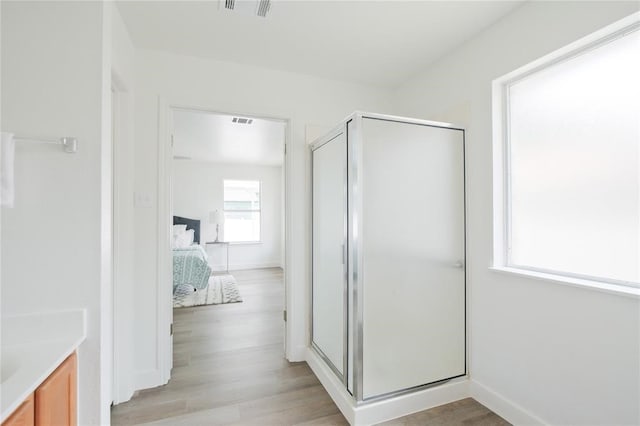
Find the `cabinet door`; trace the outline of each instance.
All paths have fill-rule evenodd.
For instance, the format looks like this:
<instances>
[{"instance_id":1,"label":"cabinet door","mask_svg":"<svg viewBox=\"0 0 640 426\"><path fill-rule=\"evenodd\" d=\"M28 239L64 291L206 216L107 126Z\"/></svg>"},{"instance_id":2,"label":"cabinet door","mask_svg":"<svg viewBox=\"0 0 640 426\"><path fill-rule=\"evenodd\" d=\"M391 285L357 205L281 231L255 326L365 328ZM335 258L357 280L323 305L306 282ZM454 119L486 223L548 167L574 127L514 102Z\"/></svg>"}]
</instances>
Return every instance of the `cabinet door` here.
<instances>
[{"instance_id":1,"label":"cabinet door","mask_svg":"<svg viewBox=\"0 0 640 426\"><path fill-rule=\"evenodd\" d=\"M35 414L36 426L75 426L77 421L76 417L77 413L76 405L77 397L77 367L76 354L74 353L65 360L45 381L35 392Z\"/></svg>"},{"instance_id":2,"label":"cabinet door","mask_svg":"<svg viewBox=\"0 0 640 426\"><path fill-rule=\"evenodd\" d=\"M34 397L32 393L13 413L9 418L2 423L2 426L32 426L35 424L34 419Z\"/></svg>"},{"instance_id":3,"label":"cabinet door","mask_svg":"<svg viewBox=\"0 0 640 426\"><path fill-rule=\"evenodd\" d=\"M361 215L363 222L363 295L363 395L365 399L451 378L465 374L465 276L463 131L422 125L364 118L362 150L363 201Z\"/></svg>"},{"instance_id":4,"label":"cabinet door","mask_svg":"<svg viewBox=\"0 0 640 426\"><path fill-rule=\"evenodd\" d=\"M346 323L345 319L346 289L346 161L346 135L342 132L326 143L313 151L313 196L312 291L312 339L315 346L325 357L338 375L344 378L345 372Z\"/></svg>"}]
</instances>

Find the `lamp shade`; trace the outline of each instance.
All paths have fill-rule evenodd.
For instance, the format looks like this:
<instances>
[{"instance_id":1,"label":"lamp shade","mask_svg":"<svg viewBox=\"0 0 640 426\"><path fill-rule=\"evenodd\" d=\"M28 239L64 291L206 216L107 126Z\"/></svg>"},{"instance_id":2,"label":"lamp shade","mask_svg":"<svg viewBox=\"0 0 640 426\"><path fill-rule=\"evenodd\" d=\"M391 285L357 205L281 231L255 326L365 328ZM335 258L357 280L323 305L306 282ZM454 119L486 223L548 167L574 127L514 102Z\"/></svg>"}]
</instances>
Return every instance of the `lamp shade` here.
<instances>
[{"instance_id":1,"label":"lamp shade","mask_svg":"<svg viewBox=\"0 0 640 426\"><path fill-rule=\"evenodd\" d=\"M209 222L213 224L223 224L224 222L224 216L220 211L216 209L215 211L209 213Z\"/></svg>"}]
</instances>

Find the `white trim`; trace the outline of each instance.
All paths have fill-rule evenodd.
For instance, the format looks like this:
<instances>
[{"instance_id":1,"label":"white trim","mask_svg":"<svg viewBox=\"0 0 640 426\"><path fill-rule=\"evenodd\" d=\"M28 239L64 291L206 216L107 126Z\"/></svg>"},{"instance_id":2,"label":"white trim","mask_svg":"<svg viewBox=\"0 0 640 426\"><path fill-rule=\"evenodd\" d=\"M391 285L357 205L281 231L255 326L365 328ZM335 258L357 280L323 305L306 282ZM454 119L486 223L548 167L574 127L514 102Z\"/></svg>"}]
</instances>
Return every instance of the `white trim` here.
<instances>
[{"instance_id":1,"label":"white trim","mask_svg":"<svg viewBox=\"0 0 640 426\"><path fill-rule=\"evenodd\" d=\"M161 380L162 375L159 369L155 369L153 370L135 371L133 375L134 388L137 390L141 390L146 389L157 387Z\"/></svg>"},{"instance_id":2,"label":"white trim","mask_svg":"<svg viewBox=\"0 0 640 426\"><path fill-rule=\"evenodd\" d=\"M257 269L274 268L282 268L282 265L280 261L274 261L272 262L255 263L235 264L229 264L229 271L236 271ZM214 273L217 273L226 271L226 263L217 263L211 265Z\"/></svg>"},{"instance_id":3,"label":"white trim","mask_svg":"<svg viewBox=\"0 0 640 426\"><path fill-rule=\"evenodd\" d=\"M306 359L308 364L347 420L352 425L370 425L379 423L460 400L469 397L469 381L466 377L452 380L449 382L422 390L375 402L361 404L356 406L352 396L346 390L345 386L321 359L311 348L307 348Z\"/></svg>"},{"instance_id":4,"label":"white trim","mask_svg":"<svg viewBox=\"0 0 640 426\"><path fill-rule=\"evenodd\" d=\"M508 134L508 92L511 84L534 73L578 56L607 42L633 31L638 31L640 27L640 11L618 21L494 80L492 84L493 181L493 257L490 269L546 281L593 289L619 295L638 296L640 289L635 283L606 282L596 277L582 277L560 271L541 271L534 268L525 269L509 263L510 240L509 186L510 162Z\"/></svg>"},{"instance_id":5,"label":"white trim","mask_svg":"<svg viewBox=\"0 0 640 426\"><path fill-rule=\"evenodd\" d=\"M640 12L636 12L605 27L548 54L498 78L494 82L508 83L518 78L518 77L566 58L572 57L577 53L590 45L597 44L602 40L615 33L637 24L640 22Z\"/></svg>"},{"instance_id":6,"label":"white trim","mask_svg":"<svg viewBox=\"0 0 640 426\"><path fill-rule=\"evenodd\" d=\"M158 158L157 233L158 243L156 248L157 278L156 297L157 301L156 320L156 358L159 375L157 386L165 384L169 381L172 365L172 337L169 332L173 319L171 285L172 280L171 235L172 222L171 217L172 212L171 193L171 173L172 151L170 147L172 125L169 121L172 117L169 104L164 97L158 97Z\"/></svg>"},{"instance_id":7,"label":"white trim","mask_svg":"<svg viewBox=\"0 0 640 426\"><path fill-rule=\"evenodd\" d=\"M111 350L111 404L120 403L120 394L118 390L122 378L117 373L122 371L121 363L119 357L128 355L126 351L117 352L121 345L116 340L121 337L118 321L121 317L116 314L121 288L115 284L120 278L121 265L119 257L121 241L120 229L121 225L121 219L119 209L119 198L121 182L121 176L117 172L119 147L116 141L120 139L122 131L121 118L121 97L116 80L112 70L111 102L112 154L111 162L112 166L112 269L112 302L110 316L112 324L112 334L113 340Z\"/></svg>"},{"instance_id":8,"label":"white trim","mask_svg":"<svg viewBox=\"0 0 640 426\"><path fill-rule=\"evenodd\" d=\"M292 362L304 360L304 354L299 349L302 342L298 341L295 336L295 330L300 329L305 330L305 319L302 313L298 313L295 308L296 304L295 301L298 294L305 291L303 285L294 286L292 276L292 251L293 243L292 220L293 215L292 208L291 194L293 194L293 170L294 166L293 157L293 126L290 119L285 119L286 126L285 137L283 170L284 204L284 257L282 266L284 270L285 288L285 312L287 312L287 320L285 323L285 341L284 346L285 358Z\"/></svg>"},{"instance_id":9,"label":"white trim","mask_svg":"<svg viewBox=\"0 0 640 426\"><path fill-rule=\"evenodd\" d=\"M544 425L548 423L501 395L473 379L469 380L465 378L412 394L405 395L385 401L355 407L351 395L347 393L343 385L334 374L311 348L306 348L307 363L347 420L352 425L361 425L378 423L466 398L471 397L511 423L518 425Z\"/></svg>"},{"instance_id":10,"label":"white trim","mask_svg":"<svg viewBox=\"0 0 640 426\"><path fill-rule=\"evenodd\" d=\"M307 347L305 350L305 358L308 365L319 380L336 405L349 423L351 425L355 425L355 412L351 395L347 392L343 382L341 382L336 375L327 365L311 348Z\"/></svg>"},{"instance_id":11,"label":"white trim","mask_svg":"<svg viewBox=\"0 0 640 426\"><path fill-rule=\"evenodd\" d=\"M414 392L378 402L362 405L356 408L356 425L372 425L443 405L464 399L469 397L469 393L468 386L469 382L467 378L459 378L437 386Z\"/></svg>"},{"instance_id":12,"label":"white trim","mask_svg":"<svg viewBox=\"0 0 640 426\"><path fill-rule=\"evenodd\" d=\"M122 216L122 210L125 206L127 197L123 191L124 179L128 172L124 167L122 154L124 145L129 143L132 139L131 106L131 94L123 80L113 70L112 75L113 101L115 118L113 144L113 284L113 303L112 307L113 335L113 384L112 397L115 405L130 400L134 392L134 385L132 376L133 362L133 332L131 325L133 314L130 287L133 282L132 270L124 270L125 256L130 256L128 252L123 250L125 230L124 223L127 218ZM132 212L133 207L132 200L130 207Z\"/></svg>"},{"instance_id":13,"label":"white trim","mask_svg":"<svg viewBox=\"0 0 640 426\"><path fill-rule=\"evenodd\" d=\"M301 345L293 347L293 344L289 349L289 354L287 358L288 359L294 359L298 361L298 362L302 362L306 361L308 347L303 345Z\"/></svg>"},{"instance_id":14,"label":"white trim","mask_svg":"<svg viewBox=\"0 0 640 426\"><path fill-rule=\"evenodd\" d=\"M85 416L92 417L97 413L100 424L110 424L110 407L112 402L113 384L112 362L113 348L113 251L112 243L113 205L112 186L113 182L112 141L112 119L111 92L112 88L111 39L111 6L104 2L99 9L102 16L101 71L100 77L101 83L100 97L101 97L99 150L100 184L98 196L100 216L100 225L99 294L92 297L99 297L97 317L97 336L93 336L91 340L96 339L96 351L98 356L96 360L97 380L96 389L82 389L82 385L85 380L80 374L78 375L79 395L97 391L98 408L83 407L78 403L77 413L80 423ZM78 362L83 363L82 355L84 351L80 349ZM90 384L95 379L89 379Z\"/></svg>"},{"instance_id":15,"label":"white trim","mask_svg":"<svg viewBox=\"0 0 640 426\"><path fill-rule=\"evenodd\" d=\"M549 424L533 414L501 395L474 380L470 380L469 385L469 393L471 397L503 418L512 424L517 425L545 425Z\"/></svg>"},{"instance_id":16,"label":"white trim","mask_svg":"<svg viewBox=\"0 0 640 426\"><path fill-rule=\"evenodd\" d=\"M523 277L566 285L576 287L581 287L592 290L628 297L640 298L640 288L614 284L578 278L570 277L563 275L533 271L519 268L504 266L493 266L490 270L501 273L511 274Z\"/></svg>"},{"instance_id":17,"label":"white trim","mask_svg":"<svg viewBox=\"0 0 640 426\"><path fill-rule=\"evenodd\" d=\"M506 241L507 236L506 227L506 213L505 209L506 201L505 175L506 165L505 132L503 120L504 115L503 88L501 80L494 80L492 83L492 119L493 153L492 165L493 179L493 256L490 264L496 266L506 264L506 259L505 255L507 246Z\"/></svg>"},{"instance_id":18,"label":"white trim","mask_svg":"<svg viewBox=\"0 0 640 426\"><path fill-rule=\"evenodd\" d=\"M285 341L284 345L285 357L290 361L302 360L304 355L293 349L299 347L302 342L304 345L304 338L301 342L296 340L294 329L299 328L305 329L305 318L301 315L295 315L296 313L292 308L295 304L295 295L304 291L304 287L294 291L291 265L293 264L291 247L293 247L292 208L291 194L293 194L293 143L293 125L288 119L285 134L285 145L284 149L285 155L283 172L284 204L284 234L283 238L285 243L282 252L283 257L282 261L285 275L285 312L287 312L287 322L285 325ZM293 319L291 325L288 321Z\"/></svg>"}]
</instances>

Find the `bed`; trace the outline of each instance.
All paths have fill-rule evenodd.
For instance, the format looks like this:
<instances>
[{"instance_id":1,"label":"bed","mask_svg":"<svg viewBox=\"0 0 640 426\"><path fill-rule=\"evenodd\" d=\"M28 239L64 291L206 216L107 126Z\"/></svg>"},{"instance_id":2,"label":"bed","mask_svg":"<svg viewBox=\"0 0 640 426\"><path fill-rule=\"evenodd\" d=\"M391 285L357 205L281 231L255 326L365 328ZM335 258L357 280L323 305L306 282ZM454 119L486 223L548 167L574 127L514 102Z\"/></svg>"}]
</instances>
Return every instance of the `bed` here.
<instances>
[{"instance_id":1,"label":"bed","mask_svg":"<svg viewBox=\"0 0 640 426\"><path fill-rule=\"evenodd\" d=\"M177 216L173 216L173 225L185 225L187 230L194 230L194 236L193 241L196 245L200 243L200 220Z\"/></svg>"},{"instance_id":2,"label":"bed","mask_svg":"<svg viewBox=\"0 0 640 426\"><path fill-rule=\"evenodd\" d=\"M200 221L198 220L175 216L173 217L174 231L173 264L173 289L175 294L177 288L187 286L191 286L197 290L201 290L207 287L211 273L211 268L208 263L206 253L203 247L199 245L200 239ZM189 234L188 244L184 241L177 242L176 232L182 234L182 229Z\"/></svg>"}]
</instances>

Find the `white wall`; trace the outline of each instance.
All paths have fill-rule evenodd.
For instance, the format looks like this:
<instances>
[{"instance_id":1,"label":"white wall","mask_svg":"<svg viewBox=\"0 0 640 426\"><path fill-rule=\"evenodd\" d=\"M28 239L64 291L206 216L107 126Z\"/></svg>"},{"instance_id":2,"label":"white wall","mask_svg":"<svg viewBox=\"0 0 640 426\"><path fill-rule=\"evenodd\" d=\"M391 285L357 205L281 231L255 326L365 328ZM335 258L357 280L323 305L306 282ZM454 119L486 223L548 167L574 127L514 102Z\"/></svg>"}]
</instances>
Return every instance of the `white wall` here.
<instances>
[{"instance_id":1,"label":"white wall","mask_svg":"<svg viewBox=\"0 0 640 426\"><path fill-rule=\"evenodd\" d=\"M105 119L109 106L108 85L110 78L108 71L109 55L104 49L107 18L104 4L96 2L2 2L2 130L22 135L49 137L76 136L80 144L76 154L65 154L60 146L18 143L15 164L16 199L14 208L2 211L2 315L83 308L87 309L87 338L79 349L79 425L109 424L108 381L104 349L108 349L101 332L105 325L101 313L101 305L108 290L103 253L110 243L103 233L105 223L109 221L111 206L103 200L104 177L109 173L102 162L109 129Z\"/></svg>"},{"instance_id":2,"label":"white wall","mask_svg":"<svg viewBox=\"0 0 640 426\"><path fill-rule=\"evenodd\" d=\"M594 2L529 2L401 87L395 95L394 103L398 114L452 122L464 125L467 130L469 292L470 368L473 394L513 422L539 420L553 424L640 424L640 303L638 299L490 272L492 245L492 171L491 84L492 80L623 17L639 9L638 3ZM497 393L498 397L487 397L486 389ZM513 404L500 405L507 400Z\"/></svg>"},{"instance_id":3,"label":"white wall","mask_svg":"<svg viewBox=\"0 0 640 426\"><path fill-rule=\"evenodd\" d=\"M224 192L223 183L224 179L241 180L256 180L261 182L261 243L233 244L229 247L229 269L243 269L282 266L281 254L282 204L282 168L270 166L223 164L186 160L173 160L172 198L174 215L197 219L201 220L201 243L215 240L216 234L215 225L209 223L209 212L216 210L223 211ZM223 247L208 245L206 248L215 272L226 268L226 253ZM220 240L224 239L223 226L220 226Z\"/></svg>"},{"instance_id":4,"label":"white wall","mask_svg":"<svg viewBox=\"0 0 640 426\"><path fill-rule=\"evenodd\" d=\"M212 111L248 114L289 120L287 165L288 199L292 212L288 233L293 239L291 246L286 248L289 257L286 277L292 289L286 296L292 302L287 316L294 326L293 332L287 335L289 350L288 357L292 360L303 360L307 341L307 322L309 275L308 260L309 230L309 208L308 151L304 137L305 125L310 123L331 126L355 109L383 111L390 92L370 87L230 63L138 49L136 59L136 95L135 190L144 199L150 200L136 208L135 250L136 310L134 319L136 375L140 384L160 383L162 378L156 355L159 339L156 317L158 224L158 160L159 136L159 99L163 99L167 104L199 108ZM163 324L161 330L168 329L168 324Z\"/></svg>"}]
</instances>

